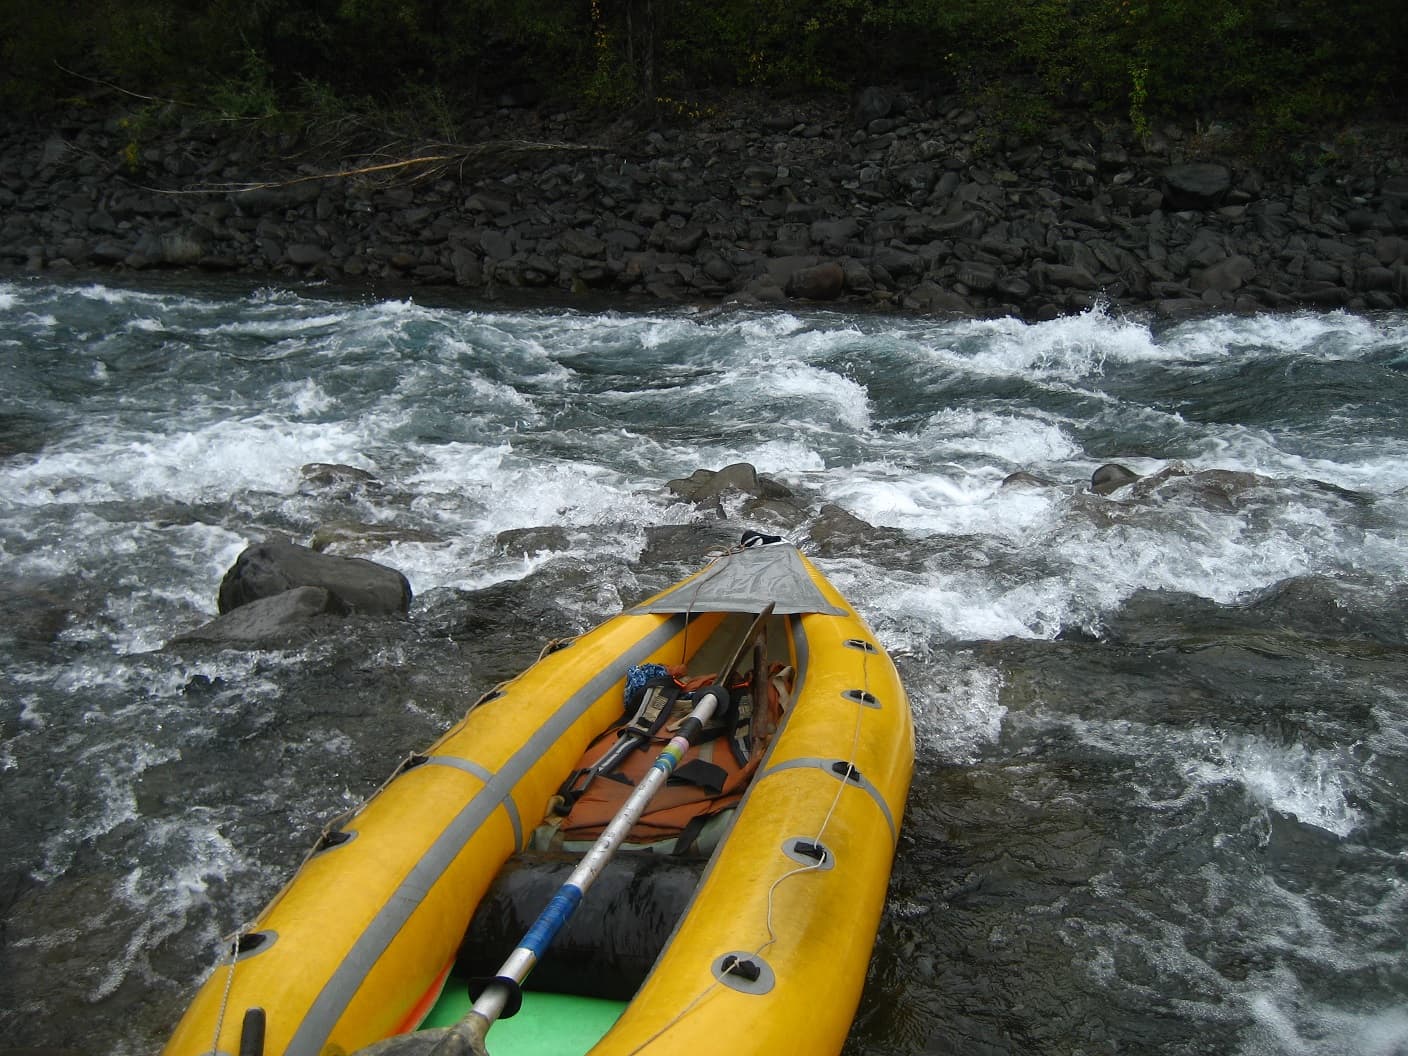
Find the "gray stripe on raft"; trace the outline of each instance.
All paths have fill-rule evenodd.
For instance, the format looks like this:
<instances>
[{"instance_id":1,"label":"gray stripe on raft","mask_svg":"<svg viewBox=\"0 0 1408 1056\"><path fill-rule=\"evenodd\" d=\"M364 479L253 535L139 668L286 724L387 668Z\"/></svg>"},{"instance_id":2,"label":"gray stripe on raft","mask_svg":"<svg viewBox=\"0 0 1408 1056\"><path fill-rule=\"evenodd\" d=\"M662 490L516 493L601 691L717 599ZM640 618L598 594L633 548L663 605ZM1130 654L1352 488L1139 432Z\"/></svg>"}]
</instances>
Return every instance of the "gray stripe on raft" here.
<instances>
[{"instance_id":1,"label":"gray stripe on raft","mask_svg":"<svg viewBox=\"0 0 1408 1056\"><path fill-rule=\"evenodd\" d=\"M800 616L790 616L796 660L794 683L796 688L794 696L800 696L801 689L805 684L809 663L809 646ZM773 744L779 739L781 729L774 733ZM790 708L787 715L791 714Z\"/></svg>"},{"instance_id":2,"label":"gray stripe on raft","mask_svg":"<svg viewBox=\"0 0 1408 1056\"><path fill-rule=\"evenodd\" d=\"M662 646L678 633L682 620L674 616L622 652L613 664L600 671L541 726L444 829L363 932L313 1002L286 1049L284 1056L319 1056L328 1041L329 1035L371 970L422 901L489 815L511 796L513 789L546 749L624 674L618 666L634 664Z\"/></svg>"},{"instance_id":3,"label":"gray stripe on raft","mask_svg":"<svg viewBox=\"0 0 1408 1056\"><path fill-rule=\"evenodd\" d=\"M434 765L445 766L461 770L481 779L487 783L492 780L493 775L490 770L478 763L455 756L432 756L427 757L426 765ZM501 802L513 828L515 847L521 849L523 845L523 830L520 816L515 802L510 795Z\"/></svg>"},{"instance_id":4,"label":"gray stripe on raft","mask_svg":"<svg viewBox=\"0 0 1408 1056\"><path fill-rule=\"evenodd\" d=\"M754 779L754 783L759 783L776 773L790 769L805 768L816 768L822 770L835 779L854 785L854 781L843 777L832 770L833 764L848 762L840 759L812 757L801 757L785 761L760 772ZM883 813L891 834L893 843L897 835L893 816L883 796L875 785L861 773L859 785L877 804Z\"/></svg>"}]
</instances>

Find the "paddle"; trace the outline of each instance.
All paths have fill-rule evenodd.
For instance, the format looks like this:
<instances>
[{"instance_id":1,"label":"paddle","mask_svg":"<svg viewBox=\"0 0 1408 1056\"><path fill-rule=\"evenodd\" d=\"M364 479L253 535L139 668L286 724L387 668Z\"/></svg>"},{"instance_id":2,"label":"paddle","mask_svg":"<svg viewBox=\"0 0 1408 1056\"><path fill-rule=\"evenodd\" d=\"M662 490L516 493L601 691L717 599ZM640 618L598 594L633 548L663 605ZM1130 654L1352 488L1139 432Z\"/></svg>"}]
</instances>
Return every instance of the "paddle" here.
<instances>
[{"instance_id":1,"label":"paddle","mask_svg":"<svg viewBox=\"0 0 1408 1056\"><path fill-rule=\"evenodd\" d=\"M621 844L715 711L728 706L729 694L722 684L701 690L691 713L678 725L677 732L653 763L652 767L542 912L461 1021L447 1028L390 1037L358 1051L357 1056L489 1056L484 1042L488 1031L498 1018L515 1013L521 1003L521 985ZM753 621L724 671L726 680L735 671L775 607L771 603Z\"/></svg>"}]
</instances>

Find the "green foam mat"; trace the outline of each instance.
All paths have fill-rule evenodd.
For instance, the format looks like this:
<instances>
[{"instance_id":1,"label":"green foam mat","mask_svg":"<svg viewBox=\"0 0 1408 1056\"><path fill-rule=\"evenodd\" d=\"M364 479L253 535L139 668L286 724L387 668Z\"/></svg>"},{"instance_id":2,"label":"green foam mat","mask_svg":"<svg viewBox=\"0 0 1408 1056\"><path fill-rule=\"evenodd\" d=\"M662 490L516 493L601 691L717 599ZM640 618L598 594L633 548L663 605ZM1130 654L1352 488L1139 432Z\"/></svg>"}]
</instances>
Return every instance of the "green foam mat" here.
<instances>
[{"instance_id":1,"label":"green foam mat","mask_svg":"<svg viewBox=\"0 0 1408 1056\"><path fill-rule=\"evenodd\" d=\"M624 1002L551 993L524 991L522 1009L513 1017L496 1021L488 1036L488 1047L493 1056L578 1056L587 1052L610 1029L626 1006ZM451 979L440 999L422 1025L422 1029L452 1025L471 1009L472 1003L463 982Z\"/></svg>"}]
</instances>

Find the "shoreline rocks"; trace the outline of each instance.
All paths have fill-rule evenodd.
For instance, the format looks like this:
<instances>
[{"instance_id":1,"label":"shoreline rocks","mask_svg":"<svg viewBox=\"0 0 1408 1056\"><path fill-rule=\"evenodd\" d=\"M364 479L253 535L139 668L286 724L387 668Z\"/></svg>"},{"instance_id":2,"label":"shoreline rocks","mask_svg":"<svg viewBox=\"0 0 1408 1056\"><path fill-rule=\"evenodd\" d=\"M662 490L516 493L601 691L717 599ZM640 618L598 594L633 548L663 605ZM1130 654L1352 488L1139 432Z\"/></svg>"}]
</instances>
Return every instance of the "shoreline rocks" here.
<instances>
[{"instance_id":1,"label":"shoreline rocks","mask_svg":"<svg viewBox=\"0 0 1408 1056\"><path fill-rule=\"evenodd\" d=\"M397 181L368 174L321 177L358 166L337 160L296 160L301 143L294 134L220 132L193 122L158 131L138 149L120 113L67 112L47 128L0 125L0 266L23 272L190 270L286 279L462 288L487 297L518 291L701 304L816 303L933 314L1014 315L1040 320L1105 304L1164 314L1308 308L1395 309L1408 305L1408 173L1394 148L1361 150L1357 163L1275 180L1172 129L1140 142L1126 124L1060 123L1031 141L1013 142L956 99L917 101L890 92L885 117L868 117L875 105L782 104L763 114L742 105L679 130L639 127L626 120L594 128L576 114L499 110L476 118L465 137L482 148L433 174L416 168Z\"/></svg>"}]
</instances>

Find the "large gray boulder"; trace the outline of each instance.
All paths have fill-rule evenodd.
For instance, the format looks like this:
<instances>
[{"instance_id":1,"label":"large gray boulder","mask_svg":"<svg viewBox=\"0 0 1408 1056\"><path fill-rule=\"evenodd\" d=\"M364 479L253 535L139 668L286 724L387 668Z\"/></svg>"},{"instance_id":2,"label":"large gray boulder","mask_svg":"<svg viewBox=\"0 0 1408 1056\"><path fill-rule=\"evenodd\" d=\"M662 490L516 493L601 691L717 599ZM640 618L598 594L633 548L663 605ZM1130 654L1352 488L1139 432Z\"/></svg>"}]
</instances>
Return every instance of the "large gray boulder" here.
<instances>
[{"instance_id":1,"label":"large gray boulder","mask_svg":"<svg viewBox=\"0 0 1408 1056\"><path fill-rule=\"evenodd\" d=\"M284 540L272 539L252 546L241 553L223 579L219 589L218 606L220 613L227 613L243 605L302 587L320 587L335 597L350 612L377 614L407 613L413 595L405 575L391 568L365 559L325 554Z\"/></svg>"},{"instance_id":2,"label":"large gray boulder","mask_svg":"<svg viewBox=\"0 0 1408 1056\"><path fill-rule=\"evenodd\" d=\"M296 644L315 632L319 617L339 618L349 611L336 596L321 587L304 586L250 602L174 639L175 643L198 642L237 647L275 647Z\"/></svg>"}]
</instances>

